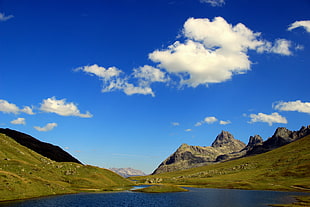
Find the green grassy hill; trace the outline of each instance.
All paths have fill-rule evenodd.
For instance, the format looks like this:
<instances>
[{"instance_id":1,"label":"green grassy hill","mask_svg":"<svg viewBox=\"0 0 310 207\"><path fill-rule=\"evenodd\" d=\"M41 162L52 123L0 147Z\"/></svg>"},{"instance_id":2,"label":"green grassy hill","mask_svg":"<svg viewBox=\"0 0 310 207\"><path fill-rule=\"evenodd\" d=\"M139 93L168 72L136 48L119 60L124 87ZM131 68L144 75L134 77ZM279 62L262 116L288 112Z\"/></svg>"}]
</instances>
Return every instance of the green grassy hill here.
<instances>
[{"instance_id":1,"label":"green grassy hill","mask_svg":"<svg viewBox=\"0 0 310 207\"><path fill-rule=\"evenodd\" d=\"M130 186L133 183L108 170L92 166L68 162L55 162L19 144L9 137L3 134L0 134L0 201L19 199L50 195L58 194L75 193L83 191L94 191L117 190Z\"/></svg>"},{"instance_id":2,"label":"green grassy hill","mask_svg":"<svg viewBox=\"0 0 310 207\"><path fill-rule=\"evenodd\" d=\"M228 188L247 189L270 190L306 191L310 191L310 136L307 136L294 142L271 151L265 153L216 164L186 170L141 177L135 177L131 180L137 180L141 183L166 183L180 185L186 185L213 188Z\"/></svg>"}]
</instances>

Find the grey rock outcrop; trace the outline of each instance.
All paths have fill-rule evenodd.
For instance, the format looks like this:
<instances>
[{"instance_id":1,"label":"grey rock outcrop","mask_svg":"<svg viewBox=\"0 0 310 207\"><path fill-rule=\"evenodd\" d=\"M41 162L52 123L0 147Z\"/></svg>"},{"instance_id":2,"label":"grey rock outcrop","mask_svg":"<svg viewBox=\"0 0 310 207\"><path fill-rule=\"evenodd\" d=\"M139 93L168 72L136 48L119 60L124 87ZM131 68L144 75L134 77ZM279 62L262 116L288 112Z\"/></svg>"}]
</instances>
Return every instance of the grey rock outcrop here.
<instances>
[{"instance_id":1,"label":"grey rock outcrop","mask_svg":"<svg viewBox=\"0 0 310 207\"><path fill-rule=\"evenodd\" d=\"M187 144L183 144L171 155L167 159L161 163L157 169L152 173L155 174L180 170L201 166L211 164L218 161L217 160L220 155L232 154L230 153L238 152L243 149L246 145L242 142L234 138L233 135L226 131L222 131L216 138L210 147L192 146Z\"/></svg>"},{"instance_id":2,"label":"grey rock outcrop","mask_svg":"<svg viewBox=\"0 0 310 207\"><path fill-rule=\"evenodd\" d=\"M257 154L264 153L290 143L310 134L310 125L306 127L302 126L300 130L296 131L291 131L283 127L277 128L273 136L264 141L260 135L251 136L247 145L242 142L238 140L234 139L233 135L228 132L223 131L217 136L215 140L210 147L190 146L192 145L183 144L171 155L164 161L160 165L152 174L156 174L175 171L217 163L252 155Z\"/></svg>"},{"instance_id":3,"label":"grey rock outcrop","mask_svg":"<svg viewBox=\"0 0 310 207\"><path fill-rule=\"evenodd\" d=\"M255 146L251 149L247 151L247 155L251 155L264 153L290 143L310 134L310 125L306 127L305 126L301 127L301 129L297 131L291 131L283 127L281 127L277 128L273 136L269 138L260 145Z\"/></svg>"},{"instance_id":4,"label":"grey rock outcrop","mask_svg":"<svg viewBox=\"0 0 310 207\"><path fill-rule=\"evenodd\" d=\"M249 141L247 145L243 150L248 151L252 150L253 148L257 146L261 146L263 144L263 140L261 136L260 135L256 135L254 136L250 136Z\"/></svg>"}]
</instances>

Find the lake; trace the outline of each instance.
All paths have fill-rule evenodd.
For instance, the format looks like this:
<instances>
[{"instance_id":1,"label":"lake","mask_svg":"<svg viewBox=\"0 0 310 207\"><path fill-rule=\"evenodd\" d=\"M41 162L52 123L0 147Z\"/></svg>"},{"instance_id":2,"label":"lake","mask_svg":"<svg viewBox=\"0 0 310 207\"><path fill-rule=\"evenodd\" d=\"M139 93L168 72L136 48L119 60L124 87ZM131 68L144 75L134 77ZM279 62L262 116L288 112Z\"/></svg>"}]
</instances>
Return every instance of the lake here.
<instances>
[{"instance_id":1,"label":"lake","mask_svg":"<svg viewBox=\"0 0 310 207\"><path fill-rule=\"evenodd\" d=\"M269 204L284 203L290 203L295 200L290 196L299 195L303 193L291 192L261 191L218 189L187 188L190 192L172 193L166 193L150 194L127 191L114 193L85 193L66 195L55 196L4 203L0 203L0 206L19 207L158 207L156 206L165 207L188 207L192 206L197 207L227 207L225 206L234 207L265 207Z\"/></svg>"}]
</instances>

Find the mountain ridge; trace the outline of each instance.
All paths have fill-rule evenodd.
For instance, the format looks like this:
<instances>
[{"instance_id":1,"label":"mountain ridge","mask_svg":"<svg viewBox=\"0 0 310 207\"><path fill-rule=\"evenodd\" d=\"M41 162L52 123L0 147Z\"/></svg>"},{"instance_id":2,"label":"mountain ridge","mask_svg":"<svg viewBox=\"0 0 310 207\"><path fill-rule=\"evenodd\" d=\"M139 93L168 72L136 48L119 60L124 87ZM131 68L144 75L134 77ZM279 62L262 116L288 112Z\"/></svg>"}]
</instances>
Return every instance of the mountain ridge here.
<instances>
[{"instance_id":1,"label":"mountain ridge","mask_svg":"<svg viewBox=\"0 0 310 207\"><path fill-rule=\"evenodd\" d=\"M53 145L49 143L43 142L27 134L14 130L8 128L4 129L5 128L0 128L0 133L4 134L10 137L20 144L40 154L45 157L49 158L54 161L59 162L72 162L80 164L82 164L80 161L65 151L60 148L59 146Z\"/></svg>"},{"instance_id":2,"label":"mountain ridge","mask_svg":"<svg viewBox=\"0 0 310 207\"><path fill-rule=\"evenodd\" d=\"M146 175L143 171L135 169L129 167L127 168L110 168L108 169L126 178L136 176L144 176Z\"/></svg>"},{"instance_id":3,"label":"mountain ridge","mask_svg":"<svg viewBox=\"0 0 310 207\"><path fill-rule=\"evenodd\" d=\"M246 145L239 140L234 138L232 134L226 131L222 131L216 138L213 142L210 147L192 146L187 144L183 144L172 154L159 165L154 171L152 175L169 172L188 169L217 163L252 155L264 153L290 143L310 134L310 125L308 126L302 126L300 130L296 131L291 131L283 127L277 128L273 136L269 138L264 142L260 135L250 136L248 144Z\"/></svg>"},{"instance_id":4,"label":"mountain ridge","mask_svg":"<svg viewBox=\"0 0 310 207\"><path fill-rule=\"evenodd\" d=\"M128 189L134 184L126 179L109 170L89 165L84 165L74 162L57 162L40 154L29 148L20 144L16 140L0 132L0 201L4 201L29 198L52 195L85 192L98 192Z\"/></svg>"},{"instance_id":5,"label":"mountain ridge","mask_svg":"<svg viewBox=\"0 0 310 207\"><path fill-rule=\"evenodd\" d=\"M156 174L165 172L169 172L177 170L181 170L201 166L207 164L211 164L215 162L218 156L231 153L242 150L247 145L239 140L235 139L233 135L226 131L222 131L216 138L212 145L207 147L196 146L192 146L187 144L182 144L176 151L176 152L171 155L159 165L159 167L151 174Z\"/></svg>"}]
</instances>

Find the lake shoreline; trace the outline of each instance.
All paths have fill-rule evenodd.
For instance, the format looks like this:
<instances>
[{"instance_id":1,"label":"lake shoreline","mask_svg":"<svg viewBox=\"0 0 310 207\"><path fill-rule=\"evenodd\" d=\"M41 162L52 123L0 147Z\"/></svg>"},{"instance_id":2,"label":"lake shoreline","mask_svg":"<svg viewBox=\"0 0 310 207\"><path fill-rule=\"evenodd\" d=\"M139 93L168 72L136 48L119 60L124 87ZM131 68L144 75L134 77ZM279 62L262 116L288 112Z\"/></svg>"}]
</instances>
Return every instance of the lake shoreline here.
<instances>
[{"instance_id":1,"label":"lake shoreline","mask_svg":"<svg viewBox=\"0 0 310 207\"><path fill-rule=\"evenodd\" d=\"M264 190L258 189L260 190L254 189L245 189L225 188L207 188L202 186L188 185L178 185L176 186L187 188L207 189L228 190L234 190L251 191L282 192L300 193L304 193L309 194L309 195L294 196L290 196L291 198L295 198L293 199L296 200L289 204L280 204L282 203L276 204L269 204L269 206L275 206L279 207L281 206L286 207L295 206L299 206L298 204L300 203L310 205L310 198L310 194L309 191L298 191L278 190ZM20 202L31 200L61 196L68 195L72 195L77 194L75 195L82 194L94 194L115 193L120 193L124 192L129 191L136 193L148 193L146 192L141 192L133 190L117 190L113 191L111 190L103 191L94 191L93 192L89 191L82 191L74 193L67 193L57 194L42 196L32 197L19 199L7 200L2 200L0 201L0 205L2 204ZM172 193L170 192L158 192L163 194ZM138 186L140 185L134 185L136 186L131 186L133 187ZM183 192L183 193L187 193L188 191L187 192Z\"/></svg>"}]
</instances>

